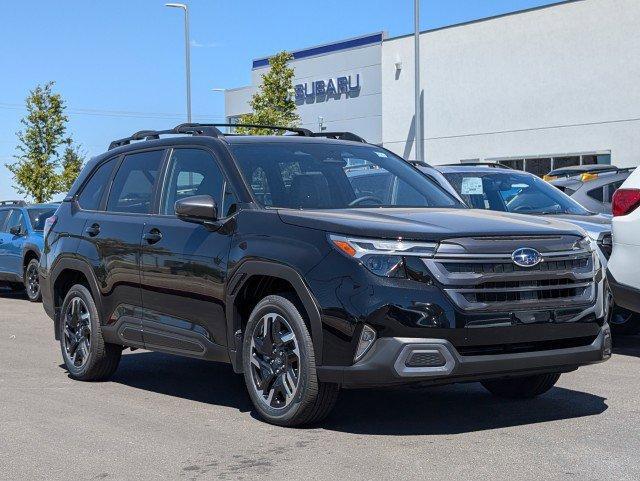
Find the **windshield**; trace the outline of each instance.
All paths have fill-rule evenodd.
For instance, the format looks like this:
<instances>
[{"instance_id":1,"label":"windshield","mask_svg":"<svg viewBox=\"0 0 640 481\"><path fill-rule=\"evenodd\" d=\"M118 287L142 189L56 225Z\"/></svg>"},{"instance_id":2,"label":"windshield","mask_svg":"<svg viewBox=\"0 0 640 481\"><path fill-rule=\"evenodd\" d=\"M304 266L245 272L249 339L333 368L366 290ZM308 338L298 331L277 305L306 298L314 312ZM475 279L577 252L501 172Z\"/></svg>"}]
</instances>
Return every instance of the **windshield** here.
<instances>
[{"instance_id":1,"label":"windshield","mask_svg":"<svg viewBox=\"0 0 640 481\"><path fill-rule=\"evenodd\" d=\"M479 172L443 173L447 179L470 207L474 208L528 214L565 214L588 215L590 212L556 188L536 176L524 173L500 171L501 172Z\"/></svg>"},{"instance_id":2,"label":"windshield","mask_svg":"<svg viewBox=\"0 0 640 481\"><path fill-rule=\"evenodd\" d=\"M28 213L32 228L36 231L43 231L45 222L47 218L53 215L56 211L57 207L48 207L44 208L40 208L28 209Z\"/></svg>"},{"instance_id":3,"label":"windshield","mask_svg":"<svg viewBox=\"0 0 640 481\"><path fill-rule=\"evenodd\" d=\"M303 209L333 209L375 207L463 207L461 203L402 159L380 148L368 145L346 145L331 143L285 142L232 144L231 149L247 182L259 203L268 207Z\"/></svg>"}]
</instances>

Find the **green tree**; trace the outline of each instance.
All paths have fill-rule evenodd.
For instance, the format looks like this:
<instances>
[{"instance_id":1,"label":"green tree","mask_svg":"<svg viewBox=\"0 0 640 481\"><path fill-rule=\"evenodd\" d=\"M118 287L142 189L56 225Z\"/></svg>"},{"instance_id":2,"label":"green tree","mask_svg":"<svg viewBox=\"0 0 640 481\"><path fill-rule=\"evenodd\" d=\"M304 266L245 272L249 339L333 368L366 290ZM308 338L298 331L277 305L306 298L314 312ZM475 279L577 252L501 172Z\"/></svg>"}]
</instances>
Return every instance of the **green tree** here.
<instances>
[{"instance_id":1,"label":"green tree","mask_svg":"<svg viewBox=\"0 0 640 481\"><path fill-rule=\"evenodd\" d=\"M65 137L68 118L65 114L65 105L61 96L53 91L54 82L48 82L43 86L39 85L31 91L26 99L27 116L20 120L25 129L17 132L18 141L16 162L5 166L12 172L16 189L19 193L27 196L39 203L49 201L56 194L65 191L75 173L76 177L83 160L77 148L71 146L71 140ZM62 158L58 150L66 144ZM69 148L68 160L66 154Z\"/></svg>"},{"instance_id":2,"label":"green tree","mask_svg":"<svg viewBox=\"0 0 640 481\"><path fill-rule=\"evenodd\" d=\"M81 171L84 161L84 155L81 154L79 146L73 145L71 139L67 139L67 145L64 150L62 157L62 170L60 174L60 192L66 192L69 190Z\"/></svg>"},{"instance_id":3,"label":"green tree","mask_svg":"<svg viewBox=\"0 0 640 481\"><path fill-rule=\"evenodd\" d=\"M262 82L260 88L252 97L250 104L253 113L242 115L239 123L252 124L262 124L289 127L295 127L299 120L296 110L295 100L292 95L294 71L287 63L294 57L289 53L283 51L269 59L270 69L267 73L262 75ZM284 132L267 129L244 128L238 127L237 132L243 134L255 135L264 134L280 134Z\"/></svg>"}]
</instances>

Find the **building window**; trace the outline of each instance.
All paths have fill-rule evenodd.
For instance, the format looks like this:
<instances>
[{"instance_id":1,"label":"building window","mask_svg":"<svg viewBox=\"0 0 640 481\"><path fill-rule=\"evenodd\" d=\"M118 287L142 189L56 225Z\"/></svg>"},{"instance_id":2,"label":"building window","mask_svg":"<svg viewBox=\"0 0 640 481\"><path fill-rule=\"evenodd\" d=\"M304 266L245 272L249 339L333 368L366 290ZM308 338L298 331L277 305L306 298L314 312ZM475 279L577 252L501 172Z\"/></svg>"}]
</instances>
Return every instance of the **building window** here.
<instances>
[{"instance_id":1,"label":"building window","mask_svg":"<svg viewBox=\"0 0 640 481\"><path fill-rule=\"evenodd\" d=\"M579 154L574 154L529 156L522 158L488 158L484 161L491 162L495 162L519 170L523 170L532 173L541 177L554 169L577 165L611 164L611 153L581 153Z\"/></svg>"}]
</instances>

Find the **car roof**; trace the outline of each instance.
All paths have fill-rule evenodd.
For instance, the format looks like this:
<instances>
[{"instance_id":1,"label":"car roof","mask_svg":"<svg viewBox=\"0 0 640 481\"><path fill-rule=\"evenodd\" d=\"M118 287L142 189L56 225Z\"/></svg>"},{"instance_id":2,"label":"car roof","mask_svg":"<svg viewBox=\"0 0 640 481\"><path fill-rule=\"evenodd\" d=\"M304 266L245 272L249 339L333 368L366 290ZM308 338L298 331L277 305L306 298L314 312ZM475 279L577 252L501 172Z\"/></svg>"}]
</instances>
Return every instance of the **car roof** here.
<instances>
[{"instance_id":1,"label":"car roof","mask_svg":"<svg viewBox=\"0 0 640 481\"><path fill-rule=\"evenodd\" d=\"M224 139L228 144L242 144L255 143L259 144L264 143L290 143L325 144L329 144L349 146L365 146L376 147L375 145L354 141L328 138L322 137L308 137L296 135L226 135Z\"/></svg>"},{"instance_id":2,"label":"car roof","mask_svg":"<svg viewBox=\"0 0 640 481\"><path fill-rule=\"evenodd\" d=\"M548 175L559 175L565 173L575 173L575 174L587 172L604 171L614 171L618 169L616 166L607 164L590 164L588 165L579 165L563 167L558 168L553 170L548 173Z\"/></svg>"},{"instance_id":3,"label":"car roof","mask_svg":"<svg viewBox=\"0 0 640 481\"><path fill-rule=\"evenodd\" d=\"M563 178L550 181L551 184L555 186L560 186L572 188L575 190L579 189L582 185L587 184L587 185L597 187L611 183L626 179L632 172L628 171L623 171L602 173L597 178L586 181L582 181L579 177Z\"/></svg>"}]
</instances>

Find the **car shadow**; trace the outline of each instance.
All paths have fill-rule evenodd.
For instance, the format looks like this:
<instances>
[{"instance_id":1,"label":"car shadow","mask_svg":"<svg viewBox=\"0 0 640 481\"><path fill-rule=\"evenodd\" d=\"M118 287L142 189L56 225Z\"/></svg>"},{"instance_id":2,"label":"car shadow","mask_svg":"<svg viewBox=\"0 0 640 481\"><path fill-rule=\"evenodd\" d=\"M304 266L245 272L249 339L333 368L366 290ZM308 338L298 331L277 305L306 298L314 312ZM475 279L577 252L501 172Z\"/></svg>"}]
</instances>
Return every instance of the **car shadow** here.
<instances>
[{"instance_id":1,"label":"car shadow","mask_svg":"<svg viewBox=\"0 0 640 481\"><path fill-rule=\"evenodd\" d=\"M434 387L369 390L342 390L337 406L330 417L318 426L328 430L361 434L408 435L463 433L560 420L600 414L607 409L604 397L564 388L554 388L549 393L532 400L505 400L492 396L476 383ZM111 381L135 388L203 403L232 407L257 417L245 388L243 377L234 373L228 364L211 362L145 351L136 351L125 355Z\"/></svg>"},{"instance_id":2,"label":"car shadow","mask_svg":"<svg viewBox=\"0 0 640 481\"><path fill-rule=\"evenodd\" d=\"M621 335L614 335L613 340L613 353L623 355L629 356L640 357L640 335L631 335L627 336Z\"/></svg>"},{"instance_id":3,"label":"car shadow","mask_svg":"<svg viewBox=\"0 0 640 481\"><path fill-rule=\"evenodd\" d=\"M608 408L603 397L583 392L557 387L537 398L525 400L510 400L498 398L489 394L478 382L434 387L397 389L397 390L344 391L332 416L323 424L325 429L358 434L383 435L449 435L548 422L600 414Z\"/></svg>"},{"instance_id":4,"label":"car shadow","mask_svg":"<svg viewBox=\"0 0 640 481\"><path fill-rule=\"evenodd\" d=\"M1 289L0 287L0 298L15 299L21 299L28 300L27 296L25 291L23 290L14 291L10 289L2 287Z\"/></svg>"}]
</instances>

